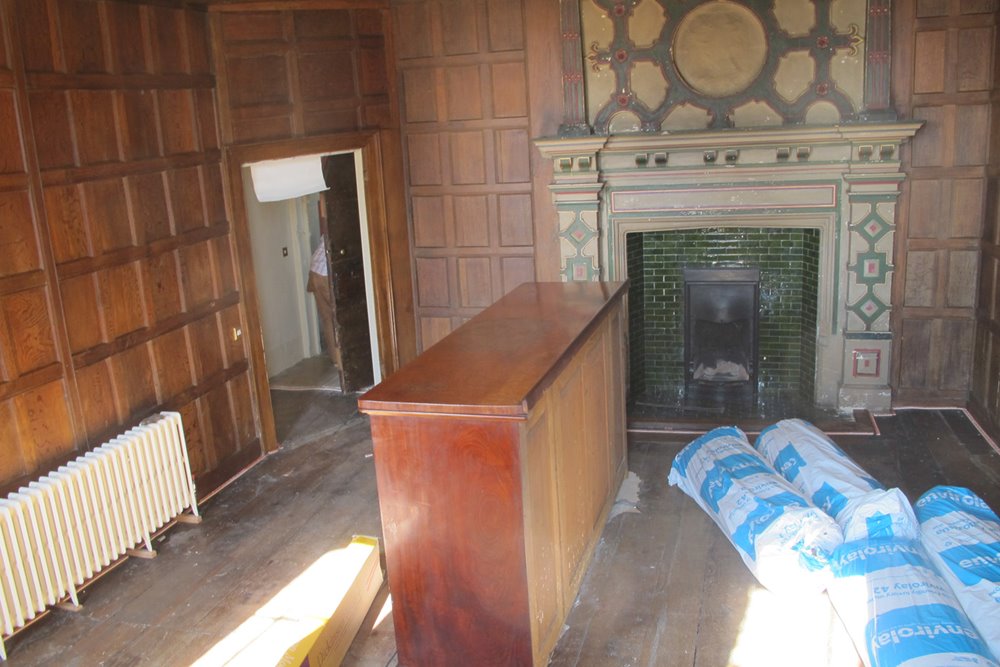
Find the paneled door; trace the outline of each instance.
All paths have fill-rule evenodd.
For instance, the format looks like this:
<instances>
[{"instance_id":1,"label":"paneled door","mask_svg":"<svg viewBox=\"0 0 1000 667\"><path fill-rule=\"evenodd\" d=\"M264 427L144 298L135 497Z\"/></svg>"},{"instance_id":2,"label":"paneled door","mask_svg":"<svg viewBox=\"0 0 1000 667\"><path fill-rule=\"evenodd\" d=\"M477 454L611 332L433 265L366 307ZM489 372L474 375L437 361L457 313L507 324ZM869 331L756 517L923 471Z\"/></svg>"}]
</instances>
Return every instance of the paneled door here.
<instances>
[{"instance_id":1,"label":"paneled door","mask_svg":"<svg viewBox=\"0 0 1000 667\"><path fill-rule=\"evenodd\" d=\"M324 177L329 188L323 195L327 232L326 236L332 299L334 308L334 327L340 354L341 387L345 391L355 391L372 385L374 381L364 266L362 235L354 157L352 152L325 156L323 160Z\"/></svg>"}]
</instances>

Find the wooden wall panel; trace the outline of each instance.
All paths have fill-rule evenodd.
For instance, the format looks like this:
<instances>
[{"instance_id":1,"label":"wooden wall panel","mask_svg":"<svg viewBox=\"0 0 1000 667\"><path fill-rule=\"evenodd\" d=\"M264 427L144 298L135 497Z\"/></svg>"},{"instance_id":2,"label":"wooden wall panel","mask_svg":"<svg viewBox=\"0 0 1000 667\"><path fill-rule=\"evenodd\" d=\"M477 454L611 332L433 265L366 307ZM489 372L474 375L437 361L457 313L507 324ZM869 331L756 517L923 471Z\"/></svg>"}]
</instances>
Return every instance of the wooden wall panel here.
<instances>
[{"instance_id":1,"label":"wooden wall panel","mask_svg":"<svg viewBox=\"0 0 1000 667\"><path fill-rule=\"evenodd\" d=\"M409 37L396 43L396 68L399 75L416 282L418 329L423 349L525 280L534 280L534 252L533 197L548 197L547 192L533 194L524 17L521 0L476 0L465 2L442 0L392 0L396 31Z\"/></svg>"},{"instance_id":2,"label":"wooden wall panel","mask_svg":"<svg viewBox=\"0 0 1000 667\"><path fill-rule=\"evenodd\" d=\"M983 76L993 74L991 85L989 141L982 142L990 148L984 187L984 222L981 239L975 329L974 335L970 406L980 419L991 431L995 439L1000 437L1000 341L1000 82L997 78L997 55L1000 51L1000 41L994 24L991 38L982 43L986 51L993 54L993 61L984 61L981 67L970 63L967 78L978 82ZM974 267L965 268L966 260L957 271L959 279ZM994 17L1000 10L1000 3L993 1Z\"/></svg>"},{"instance_id":3,"label":"wooden wall panel","mask_svg":"<svg viewBox=\"0 0 1000 667\"><path fill-rule=\"evenodd\" d=\"M228 384L248 371L243 338L230 339L222 324L241 330L242 307L232 260L232 241L222 185L214 75L208 40L208 15L203 9L110 0L0 0L0 54L0 297L4 326L0 334L0 486L48 471L52 465L99 444L159 409L179 409L192 420L184 423L197 454L199 479L223 480L260 453L255 397L248 391L229 392ZM202 428L232 421L239 413L241 428ZM223 392L227 401L204 400Z\"/></svg>"},{"instance_id":4,"label":"wooden wall panel","mask_svg":"<svg viewBox=\"0 0 1000 667\"><path fill-rule=\"evenodd\" d=\"M372 127L368 119L382 115L371 110L391 105L387 74L386 44L379 14L373 10L341 10L315 11L219 12L217 33L229 110L226 131L230 142L239 143L313 135Z\"/></svg>"},{"instance_id":5,"label":"wooden wall panel","mask_svg":"<svg viewBox=\"0 0 1000 667\"><path fill-rule=\"evenodd\" d=\"M965 403L972 387L976 281L981 269L979 246L984 228L987 195L992 92L995 86L997 2L975 3L921 1L894 3L894 62L893 83L895 104L902 117L911 117L926 122L902 155L908 178L900 201L894 286L894 375L892 381L897 406L914 403Z\"/></svg>"},{"instance_id":6,"label":"wooden wall panel","mask_svg":"<svg viewBox=\"0 0 1000 667\"><path fill-rule=\"evenodd\" d=\"M58 319L58 294L51 276L46 270L49 251L32 176L33 141L24 131L30 121L29 104L24 85L24 74L18 36L13 27L15 8L7 1L0 3L0 181L0 460L0 486L28 474L40 466L49 464L73 449L76 443L75 411L69 404L68 379L64 363L68 350Z\"/></svg>"}]
</instances>

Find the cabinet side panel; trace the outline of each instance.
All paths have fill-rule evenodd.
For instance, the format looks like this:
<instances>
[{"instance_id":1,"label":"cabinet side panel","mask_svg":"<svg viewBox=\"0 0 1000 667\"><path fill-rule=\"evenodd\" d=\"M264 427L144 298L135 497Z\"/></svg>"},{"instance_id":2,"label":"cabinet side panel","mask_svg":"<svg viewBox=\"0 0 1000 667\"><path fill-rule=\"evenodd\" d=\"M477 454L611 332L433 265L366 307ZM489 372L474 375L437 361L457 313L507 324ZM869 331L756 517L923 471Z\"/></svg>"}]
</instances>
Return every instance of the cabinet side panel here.
<instances>
[{"instance_id":1,"label":"cabinet side panel","mask_svg":"<svg viewBox=\"0 0 1000 667\"><path fill-rule=\"evenodd\" d=\"M470 419L375 415L371 421L389 584L393 599L393 614L400 665L461 665L530 664L532 653L529 619L517 421L479 421Z\"/></svg>"},{"instance_id":2,"label":"cabinet side panel","mask_svg":"<svg viewBox=\"0 0 1000 667\"><path fill-rule=\"evenodd\" d=\"M525 430L523 463L526 555L533 636L533 648L536 664L545 664L558 638L566 612L563 602L561 563L559 557L559 523L556 487L552 413L550 406L551 390L535 407Z\"/></svg>"},{"instance_id":3,"label":"cabinet side panel","mask_svg":"<svg viewBox=\"0 0 1000 667\"><path fill-rule=\"evenodd\" d=\"M622 299L608 318L608 335L605 341L606 349L605 363L608 369L608 394L606 398L609 407L608 438L609 471L611 475L611 492L615 495L627 469L627 445L625 391L628 381L626 376L627 364L627 337L625 327L625 307Z\"/></svg>"}]
</instances>

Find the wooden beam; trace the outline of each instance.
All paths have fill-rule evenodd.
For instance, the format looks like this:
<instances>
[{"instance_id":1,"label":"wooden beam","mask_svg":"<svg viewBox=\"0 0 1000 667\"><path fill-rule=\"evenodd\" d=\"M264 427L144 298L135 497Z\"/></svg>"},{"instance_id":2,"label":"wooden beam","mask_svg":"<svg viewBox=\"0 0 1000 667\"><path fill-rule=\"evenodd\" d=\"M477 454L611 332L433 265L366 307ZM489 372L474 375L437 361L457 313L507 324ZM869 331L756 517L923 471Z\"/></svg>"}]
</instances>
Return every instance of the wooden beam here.
<instances>
[{"instance_id":1,"label":"wooden beam","mask_svg":"<svg viewBox=\"0 0 1000 667\"><path fill-rule=\"evenodd\" d=\"M208 0L209 11L216 12L229 12L313 10L352 9L388 9L389 5L388 0L291 0L287 1L267 0Z\"/></svg>"}]
</instances>

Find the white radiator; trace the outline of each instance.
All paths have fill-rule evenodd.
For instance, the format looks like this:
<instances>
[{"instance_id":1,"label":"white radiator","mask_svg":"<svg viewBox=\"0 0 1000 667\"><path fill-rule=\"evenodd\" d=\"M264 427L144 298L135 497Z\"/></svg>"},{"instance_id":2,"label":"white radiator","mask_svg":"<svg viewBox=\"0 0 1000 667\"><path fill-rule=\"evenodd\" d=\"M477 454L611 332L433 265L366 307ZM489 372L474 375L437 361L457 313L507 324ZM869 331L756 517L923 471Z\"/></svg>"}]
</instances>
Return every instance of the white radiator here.
<instances>
[{"instance_id":1,"label":"white radiator","mask_svg":"<svg viewBox=\"0 0 1000 667\"><path fill-rule=\"evenodd\" d=\"M153 554L150 535L189 508L194 517L198 516L195 492L180 415L174 411L157 414L132 429L0 500L0 630L0 658L7 658L2 640L33 619L38 613L68 598L78 606L77 588L142 542L148 553Z\"/></svg>"}]
</instances>

